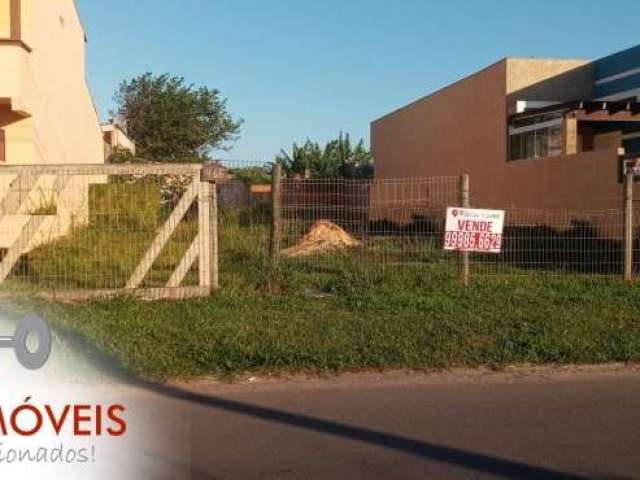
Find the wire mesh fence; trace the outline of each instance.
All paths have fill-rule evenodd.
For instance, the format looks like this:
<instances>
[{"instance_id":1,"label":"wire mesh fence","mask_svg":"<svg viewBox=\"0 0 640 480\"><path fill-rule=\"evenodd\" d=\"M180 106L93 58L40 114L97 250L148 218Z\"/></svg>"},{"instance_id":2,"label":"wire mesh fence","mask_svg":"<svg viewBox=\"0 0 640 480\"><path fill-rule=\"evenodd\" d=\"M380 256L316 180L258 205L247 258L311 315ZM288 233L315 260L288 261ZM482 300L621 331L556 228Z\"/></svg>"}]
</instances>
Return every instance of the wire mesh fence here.
<instances>
[{"instance_id":1,"label":"wire mesh fence","mask_svg":"<svg viewBox=\"0 0 640 480\"><path fill-rule=\"evenodd\" d=\"M0 225L0 278L2 291L44 290L53 292L108 291L207 286L198 273L202 263L194 261L205 248L201 243L203 205L208 207L201 187L199 166L157 167L76 166L72 167L6 167L0 171L2 194Z\"/></svg>"},{"instance_id":2,"label":"wire mesh fence","mask_svg":"<svg viewBox=\"0 0 640 480\"><path fill-rule=\"evenodd\" d=\"M0 170L0 292L30 291L120 293L135 290L151 291L170 297L206 294L219 283L222 288L240 287L267 277L275 266L284 265L299 274L347 275L350 271L400 273L406 268L456 275L460 255L443 249L446 208L461 205L459 177L392 179L307 179L291 174L274 185L274 165L242 162L223 162L210 166L205 180L202 165L34 167L6 167ZM624 263L624 210L577 211L507 208L501 254L470 254L471 275L621 275ZM633 268L637 275L640 258L640 208L633 211Z\"/></svg>"},{"instance_id":3,"label":"wire mesh fence","mask_svg":"<svg viewBox=\"0 0 640 480\"><path fill-rule=\"evenodd\" d=\"M572 211L568 210L543 210L510 208L505 210L505 225L501 253L496 255L472 255L471 262L475 274L496 274L525 275L537 272L556 275L569 274L605 275L621 274L623 270L623 227L624 213L622 209Z\"/></svg>"},{"instance_id":4,"label":"wire mesh fence","mask_svg":"<svg viewBox=\"0 0 640 480\"><path fill-rule=\"evenodd\" d=\"M286 180L283 185L282 198L283 222L283 256L308 265L321 262L330 263L336 259L342 263L346 260L370 267L381 267L433 261L444 262L449 259L439 247L444 215L443 206L457 203L457 178L453 177L396 180Z\"/></svg>"},{"instance_id":5,"label":"wire mesh fence","mask_svg":"<svg viewBox=\"0 0 640 480\"><path fill-rule=\"evenodd\" d=\"M444 228L446 208L460 204L459 177L445 177L396 179L306 179L291 175L282 180L278 205L281 211L279 248L282 262L308 273L331 269L338 274L349 268L370 270L382 269L401 272L403 267L414 266L457 272L459 258L457 253L443 251ZM472 275L529 275L533 274L558 275L621 275L624 259L623 209L593 210L549 210L517 208L505 208L505 229L500 254L471 254ZM256 199L245 223L253 228L234 231L241 237L246 234L250 252L260 251L261 264L268 265L269 240L272 217L269 195L264 195L262 207L256 210ZM636 210L634 220L634 271L638 270L640 242L640 216ZM269 178L271 166L265 168L264 183ZM220 247L225 250L225 239Z\"/></svg>"}]
</instances>

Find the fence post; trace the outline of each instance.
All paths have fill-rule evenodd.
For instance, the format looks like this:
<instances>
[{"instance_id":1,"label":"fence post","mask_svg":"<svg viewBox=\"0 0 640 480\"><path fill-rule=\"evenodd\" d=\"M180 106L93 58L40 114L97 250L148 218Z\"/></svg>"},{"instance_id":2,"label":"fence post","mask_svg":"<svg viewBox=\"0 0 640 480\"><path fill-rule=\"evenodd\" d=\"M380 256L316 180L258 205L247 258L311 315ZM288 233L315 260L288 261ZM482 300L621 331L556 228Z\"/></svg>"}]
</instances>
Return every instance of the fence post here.
<instances>
[{"instance_id":1,"label":"fence post","mask_svg":"<svg viewBox=\"0 0 640 480\"><path fill-rule=\"evenodd\" d=\"M468 287L470 282L470 265L469 252L459 252L459 277L461 282L464 287ZM459 203L461 208L469 208L470 202L469 197L470 179L468 174L459 176Z\"/></svg>"},{"instance_id":2,"label":"fence post","mask_svg":"<svg viewBox=\"0 0 640 480\"><path fill-rule=\"evenodd\" d=\"M282 165L278 162L274 164L272 179L272 214L271 237L270 254L271 252L271 262L273 267L277 267L279 265L280 257L280 251L282 235L282 178L283 176Z\"/></svg>"},{"instance_id":3,"label":"fence post","mask_svg":"<svg viewBox=\"0 0 640 480\"><path fill-rule=\"evenodd\" d=\"M209 288L214 291L219 288L219 247L218 224L217 187L215 181L215 169L208 167L204 167L201 173L201 180L199 192L199 235L201 247L199 254L199 264L200 286Z\"/></svg>"},{"instance_id":4,"label":"fence post","mask_svg":"<svg viewBox=\"0 0 640 480\"><path fill-rule=\"evenodd\" d=\"M624 235L624 277L625 281L632 281L633 277L633 191L634 175L631 171L626 174L624 180Z\"/></svg>"}]
</instances>

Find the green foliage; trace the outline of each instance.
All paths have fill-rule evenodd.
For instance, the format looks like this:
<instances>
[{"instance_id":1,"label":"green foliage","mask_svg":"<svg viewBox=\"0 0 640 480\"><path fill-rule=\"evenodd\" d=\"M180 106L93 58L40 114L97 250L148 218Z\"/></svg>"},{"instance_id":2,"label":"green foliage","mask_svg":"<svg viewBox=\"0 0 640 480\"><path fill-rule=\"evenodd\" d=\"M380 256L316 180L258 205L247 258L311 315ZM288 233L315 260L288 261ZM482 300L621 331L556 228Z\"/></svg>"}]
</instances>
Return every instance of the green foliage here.
<instances>
[{"instance_id":1,"label":"green foliage","mask_svg":"<svg viewBox=\"0 0 640 480\"><path fill-rule=\"evenodd\" d=\"M125 127L126 133L136 142L137 156L148 160L174 162L204 161L209 159L209 152L214 149L225 149L227 143L237 139L240 129L241 121L235 121L227 111L226 99L221 98L218 90L186 84L184 78L167 74L155 76L149 72L129 81L122 82L114 97L117 105L117 115Z\"/></svg>"},{"instance_id":2,"label":"green foliage","mask_svg":"<svg viewBox=\"0 0 640 480\"><path fill-rule=\"evenodd\" d=\"M122 164L141 163L143 162L141 158L138 157L128 150L122 149L115 149L109 156L106 163L117 164Z\"/></svg>"},{"instance_id":3,"label":"green foliage","mask_svg":"<svg viewBox=\"0 0 640 480\"><path fill-rule=\"evenodd\" d=\"M272 175L270 167L247 167L243 168L238 168L230 169L229 172L244 182L247 186L256 185L270 184L272 180L271 175Z\"/></svg>"},{"instance_id":4,"label":"green foliage","mask_svg":"<svg viewBox=\"0 0 640 480\"><path fill-rule=\"evenodd\" d=\"M290 175L299 175L304 176L308 173L311 178L370 178L373 174L373 159L369 151L365 148L363 139L353 146L349 135L341 132L338 138L330 141L323 147L316 143L312 142L308 139L302 146L293 143L291 154L283 150L276 157L275 161L283 164L286 172Z\"/></svg>"}]
</instances>

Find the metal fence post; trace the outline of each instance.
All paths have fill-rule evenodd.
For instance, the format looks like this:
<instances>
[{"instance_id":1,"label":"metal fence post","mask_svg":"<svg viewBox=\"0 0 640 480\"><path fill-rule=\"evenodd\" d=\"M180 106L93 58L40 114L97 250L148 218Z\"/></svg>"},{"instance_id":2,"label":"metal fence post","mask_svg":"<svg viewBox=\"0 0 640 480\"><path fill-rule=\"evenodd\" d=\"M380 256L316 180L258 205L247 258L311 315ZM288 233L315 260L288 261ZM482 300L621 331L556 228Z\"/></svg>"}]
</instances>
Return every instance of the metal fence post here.
<instances>
[{"instance_id":1,"label":"metal fence post","mask_svg":"<svg viewBox=\"0 0 640 480\"><path fill-rule=\"evenodd\" d=\"M272 214L271 237L270 254L271 252L271 262L273 267L277 267L279 265L282 234L282 183L283 171L281 163L275 163L273 170L272 181Z\"/></svg>"},{"instance_id":2,"label":"metal fence post","mask_svg":"<svg viewBox=\"0 0 640 480\"><path fill-rule=\"evenodd\" d=\"M470 263L469 252L461 252L459 254L459 277L461 282L464 287L468 287L470 282ZM470 179L468 174L459 176L459 199L460 207L465 208L469 208L470 202L469 197Z\"/></svg>"},{"instance_id":3,"label":"metal fence post","mask_svg":"<svg viewBox=\"0 0 640 480\"><path fill-rule=\"evenodd\" d=\"M219 246L218 223L217 187L214 178L215 172L207 167L202 169L199 197L199 235L201 245L199 259L200 285L215 290L219 288Z\"/></svg>"},{"instance_id":4,"label":"metal fence post","mask_svg":"<svg viewBox=\"0 0 640 480\"><path fill-rule=\"evenodd\" d=\"M624 184L624 269L624 277L625 281L632 281L633 277L633 190L634 176L633 172L629 172L625 175Z\"/></svg>"}]
</instances>

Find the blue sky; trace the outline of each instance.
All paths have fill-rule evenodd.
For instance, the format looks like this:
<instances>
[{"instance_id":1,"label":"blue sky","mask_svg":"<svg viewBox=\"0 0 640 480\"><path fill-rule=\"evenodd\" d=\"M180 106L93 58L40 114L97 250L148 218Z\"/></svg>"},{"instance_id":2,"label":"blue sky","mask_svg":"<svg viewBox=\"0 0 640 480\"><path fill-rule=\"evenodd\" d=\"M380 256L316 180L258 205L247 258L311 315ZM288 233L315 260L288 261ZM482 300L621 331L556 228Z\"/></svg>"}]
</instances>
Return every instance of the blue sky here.
<instances>
[{"instance_id":1,"label":"blue sky","mask_svg":"<svg viewBox=\"0 0 640 480\"><path fill-rule=\"evenodd\" d=\"M506 56L539 57L598 58L639 43L640 2L636 0L538 0L534 2L499 0L179 0L78 0L88 37L88 78L98 108L104 120L113 107L112 94L121 80L146 72L180 74L193 83L216 87L227 97L230 113L245 120L241 137L230 152L215 152L218 158L258 161L271 159L280 149L309 138L323 142L343 131L369 140L369 121Z\"/></svg>"}]
</instances>

